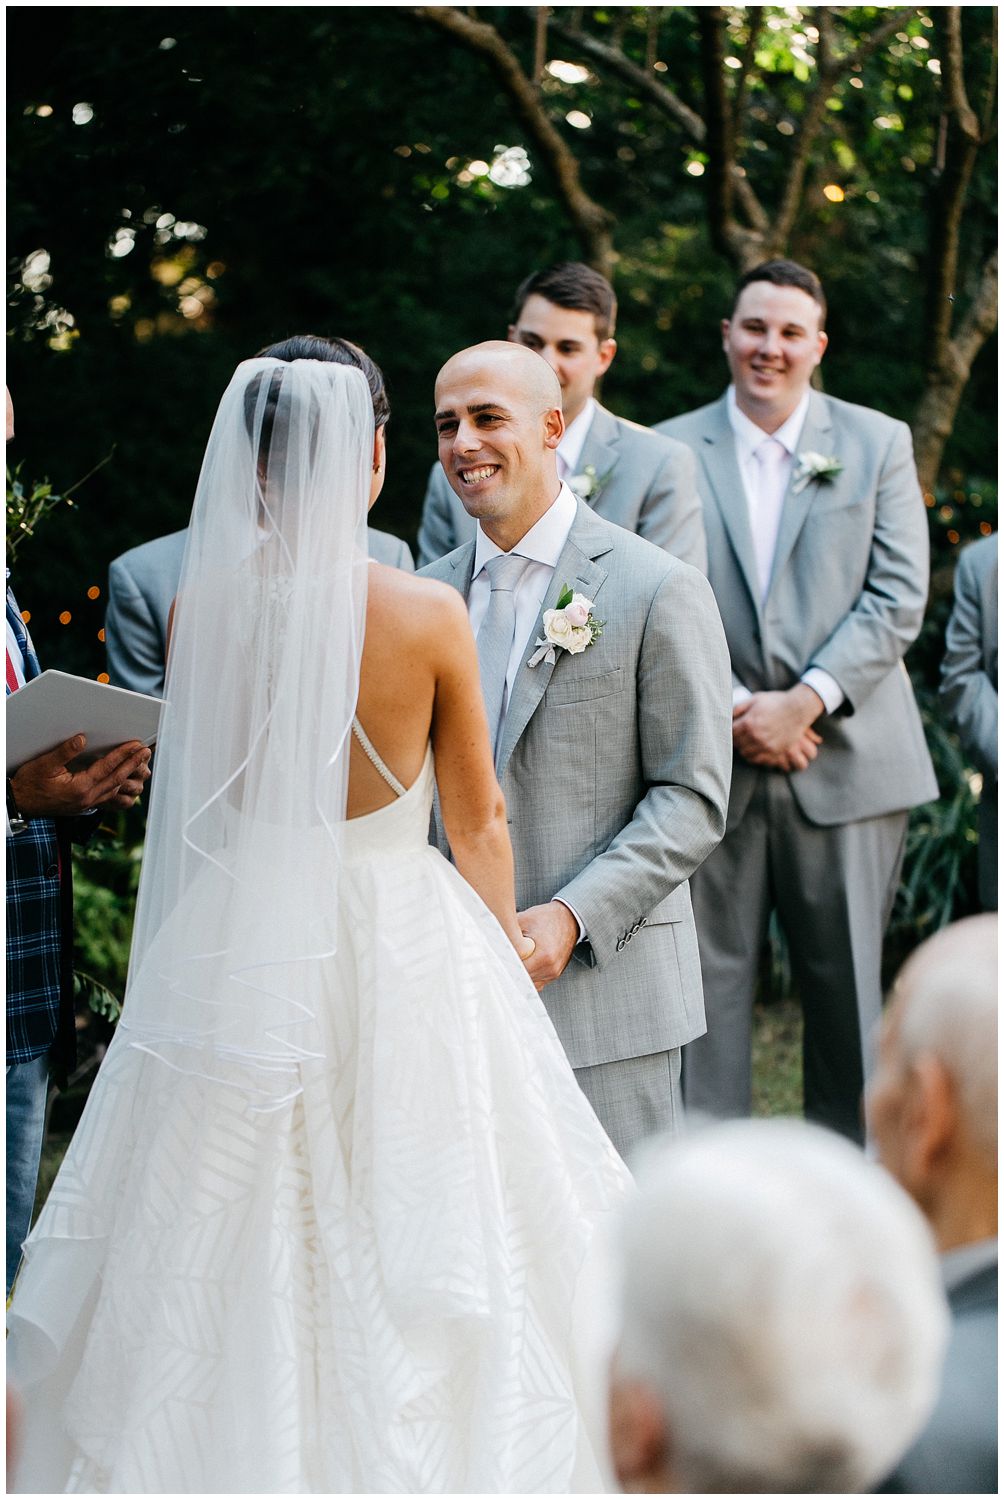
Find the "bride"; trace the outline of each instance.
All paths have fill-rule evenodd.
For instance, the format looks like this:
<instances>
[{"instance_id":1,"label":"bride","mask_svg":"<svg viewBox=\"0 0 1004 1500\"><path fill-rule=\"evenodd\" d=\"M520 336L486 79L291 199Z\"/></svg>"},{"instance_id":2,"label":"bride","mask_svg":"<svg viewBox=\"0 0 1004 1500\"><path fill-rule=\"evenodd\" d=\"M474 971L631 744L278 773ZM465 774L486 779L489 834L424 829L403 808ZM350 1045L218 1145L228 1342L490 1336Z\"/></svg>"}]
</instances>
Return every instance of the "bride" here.
<instances>
[{"instance_id":1,"label":"bride","mask_svg":"<svg viewBox=\"0 0 1004 1500\"><path fill-rule=\"evenodd\" d=\"M8 1376L24 1400L18 1491L136 1492L523 1493L603 1489L602 1440L592 1419L593 1325L606 1290L596 1265L603 1226L629 1189L628 1175L580 1092L519 955L532 947L517 926L505 808L492 765L474 645L461 598L447 587L366 561L366 516L384 481L386 398L373 361L344 341L316 341L321 358L253 359L238 367L217 413L200 477L177 604L124 1015L55 1184L28 1244L9 1315ZM427 843L435 781L456 867Z\"/></svg>"}]
</instances>

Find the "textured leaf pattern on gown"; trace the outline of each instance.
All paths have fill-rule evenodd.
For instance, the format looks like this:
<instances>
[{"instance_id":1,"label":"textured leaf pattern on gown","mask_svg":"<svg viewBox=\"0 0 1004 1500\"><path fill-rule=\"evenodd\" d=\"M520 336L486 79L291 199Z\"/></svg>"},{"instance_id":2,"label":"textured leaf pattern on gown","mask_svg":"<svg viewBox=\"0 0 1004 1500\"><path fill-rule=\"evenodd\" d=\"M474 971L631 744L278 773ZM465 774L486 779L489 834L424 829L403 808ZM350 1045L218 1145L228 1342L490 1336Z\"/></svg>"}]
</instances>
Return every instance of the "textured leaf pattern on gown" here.
<instances>
[{"instance_id":1,"label":"textured leaf pattern on gown","mask_svg":"<svg viewBox=\"0 0 1004 1500\"><path fill-rule=\"evenodd\" d=\"M8 1371L25 1395L27 1429L19 1488L89 1492L555 1492L604 1488L589 1338L597 1248L630 1180L579 1090L539 999L494 920L454 869L426 843L433 782L431 753L420 778L399 802L344 826L341 924L337 956L305 972L308 1006L322 1019L323 1057L299 1064L299 1087L280 1108L255 1109L238 1063L214 1063L212 1082L138 1049L123 1026L105 1060L63 1167L30 1242L11 1312ZM208 869L175 919L210 935L226 897L225 857ZM304 877L324 881L324 842L305 835Z\"/></svg>"}]
</instances>

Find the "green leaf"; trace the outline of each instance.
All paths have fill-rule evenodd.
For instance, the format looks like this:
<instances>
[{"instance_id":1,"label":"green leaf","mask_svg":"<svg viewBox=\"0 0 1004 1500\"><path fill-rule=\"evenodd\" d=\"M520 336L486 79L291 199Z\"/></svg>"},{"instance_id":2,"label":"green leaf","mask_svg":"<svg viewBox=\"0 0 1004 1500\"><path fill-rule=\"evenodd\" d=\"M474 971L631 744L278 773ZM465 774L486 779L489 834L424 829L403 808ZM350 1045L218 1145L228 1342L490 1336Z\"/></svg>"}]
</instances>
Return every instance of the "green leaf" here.
<instances>
[{"instance_id":1,"label":"green leaf","mask_svg":"<svg viewBox=\"0 0 1004 1500\"><path fill-rule=\"evenodd\" d=\"M75 1000L84 999L92 1012L112 1022L117 1022L122 1010L121 1002L115 994L91 975L78 970L73 973L74 996Z\"/></svg>"},{"instance_id":2,"label":"green leaf","mask_svg":"<svg viewBox=\"0 0 1004 1500\"><path fill-rule=\"evenodd\" d=\"M561 594L560 592L555 608L562 609L572 602L574 595L573 591L567 584L563 584Z\"/></svg>"}]
</instances>

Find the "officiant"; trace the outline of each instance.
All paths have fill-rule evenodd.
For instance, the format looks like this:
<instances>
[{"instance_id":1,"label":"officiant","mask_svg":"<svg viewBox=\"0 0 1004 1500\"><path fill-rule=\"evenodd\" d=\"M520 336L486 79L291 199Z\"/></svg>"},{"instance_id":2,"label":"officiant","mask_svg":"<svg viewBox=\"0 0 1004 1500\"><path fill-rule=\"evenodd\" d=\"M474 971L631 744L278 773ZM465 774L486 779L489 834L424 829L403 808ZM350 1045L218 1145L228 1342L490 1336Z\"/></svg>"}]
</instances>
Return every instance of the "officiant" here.
<instances>
[{"instance_id":1,"label":"officiant","mask_svg":"<svg viewBox=\"0 0 1004 1500\"><path fill-rule=\"evenodd\" d=\"M72 994L72 897L70 843L91 836L101 809L131 807L148 779L150 751L135 741L120 745L81 770L69 767L85 747L85 736L77 735L23 765L7 780L7 851L6 1276L9 1296L31 1221L43 1138L49 1076L64 1078L75 1058L75 1033ZM6 594L6 690L8 697L40 673L39 663L21 612L8 583ZM7 442L13 437L13 412L9 391L6 397Z\"/></svg>"}]
</instances>

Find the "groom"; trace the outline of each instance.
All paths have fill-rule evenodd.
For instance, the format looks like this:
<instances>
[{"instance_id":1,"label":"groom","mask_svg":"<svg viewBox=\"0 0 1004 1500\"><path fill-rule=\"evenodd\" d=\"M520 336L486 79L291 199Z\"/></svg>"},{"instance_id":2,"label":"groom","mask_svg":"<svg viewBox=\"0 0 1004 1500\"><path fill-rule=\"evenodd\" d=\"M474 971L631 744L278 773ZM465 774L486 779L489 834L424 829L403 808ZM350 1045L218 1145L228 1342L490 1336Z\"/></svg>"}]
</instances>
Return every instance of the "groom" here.
<instances>
[{"instance_id":1,"label":"groom","mask_svg":"<svg viewBox=\"0 0 1004 1500\"><path fill-rule=\"evenodd\" d=\"M687 879L723 837L731 758L731 694L728 655L719 613L707 582L697 570L590 511L558 478L555 454L564 429L558 380L540 355L513 343L487 342L461 352L445 364L435 385L439 458L451 486L479 527L473 540L422 571L455 586L468 601L515 856L520 925L538 946L527 964L581 1085L621 1154L645 1134L674 1127L679 1115L680 1046L705 1030L701 975ZM591 619L603 622L602 634L575 624L584 611L577 599L570 616L546 617L566 590L591 602ZM570 642L549 650L545 630Z\"/></svg>"}]
</instances>

